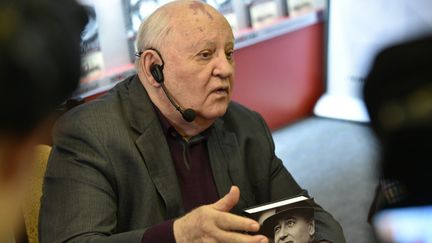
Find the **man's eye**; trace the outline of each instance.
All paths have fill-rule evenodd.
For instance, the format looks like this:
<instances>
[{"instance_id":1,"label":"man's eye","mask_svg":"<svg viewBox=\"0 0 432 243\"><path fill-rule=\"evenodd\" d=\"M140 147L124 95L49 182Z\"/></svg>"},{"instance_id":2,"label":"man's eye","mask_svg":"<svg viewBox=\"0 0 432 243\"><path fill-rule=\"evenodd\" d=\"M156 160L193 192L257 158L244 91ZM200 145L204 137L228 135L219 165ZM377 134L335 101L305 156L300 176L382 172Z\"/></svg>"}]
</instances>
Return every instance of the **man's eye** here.
<instances>
[{"instance_id":1,"label":"man's eye","mask_svg":"<svg viewBox=\"0 0 432 243\"><path fill-rule=\"evenodd\" d=\"M295 225L295 220L288 220L286 223L288 227L291 227Z\"/></svg>"},{"instance_id":2,"label":"man's eye","mask_svg":"<svg viewBox=\"0 0 432 243\"><path fill-rule=\"evenodd\" d=\"M274 232L279 232L281 228L281 226L280 225L276 225L274 229Z\"/></svg>"},{"instance_id":3,"label":"man's eye","mask_svg":"<svg viewBox=\"0 0 432 243\"><path fill-rule=\"evenodd\" d=\"M234 52L232 51L228 51L226 54L228 60L233 60L233 56Z\"/></svg>"},{"instance_id":4,"label":"man's eye","mask_svg":"<svg viewBox=\"0 0 432 243\"><path fill-rule=\"evenodd\" d=\"M203 59L207 59L211 58L212 54L212 52L208 51L204 51L199 53L199 57Z\"/></svg>"}]
</instances>

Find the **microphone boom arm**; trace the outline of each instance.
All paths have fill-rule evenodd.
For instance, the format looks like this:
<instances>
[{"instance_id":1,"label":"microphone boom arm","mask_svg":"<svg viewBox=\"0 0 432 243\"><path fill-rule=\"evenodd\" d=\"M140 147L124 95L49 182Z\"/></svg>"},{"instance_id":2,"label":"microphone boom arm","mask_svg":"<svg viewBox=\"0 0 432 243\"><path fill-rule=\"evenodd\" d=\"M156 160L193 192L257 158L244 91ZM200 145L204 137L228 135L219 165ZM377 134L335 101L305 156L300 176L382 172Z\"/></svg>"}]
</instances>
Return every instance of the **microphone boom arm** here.
<instances>
[{"instance_id":1,"label":"microphone boom arm","mask_svg":"<svg viewBox=\"0 0 432 243\"><path fill-rule=\"evenodd\" d=\"M173 98L170 93L166 88L163 82L159 83L161 84L162 88L164 91L166 95L166 96L173 105L177 110L178 111L181 113L183 113L183 110L179 105Z\"/></svg>"}]
</instances>

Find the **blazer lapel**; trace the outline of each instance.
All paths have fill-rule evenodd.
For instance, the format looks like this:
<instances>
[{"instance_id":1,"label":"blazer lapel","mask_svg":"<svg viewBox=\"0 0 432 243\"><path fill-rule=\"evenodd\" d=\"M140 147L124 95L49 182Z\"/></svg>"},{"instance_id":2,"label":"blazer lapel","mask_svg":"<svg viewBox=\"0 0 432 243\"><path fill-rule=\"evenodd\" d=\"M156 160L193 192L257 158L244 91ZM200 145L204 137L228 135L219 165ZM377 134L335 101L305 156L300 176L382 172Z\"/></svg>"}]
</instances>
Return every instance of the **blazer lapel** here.
<instances>
[{"instance_id":1,"label":"blazer lapel","mask_svg":"<svg viewBox=\"0 0 432 243\"><path fill-rule=\"evenodd\" d=\"M180 189L178 184L177 177L171 156L170 151L158 119L157 118L148 96L137 75L129 86L130 111L129 114L131 125L138 135L135 141L137 147L144 159L144 162L157 190L164 201L166 206L167 219L178 217L184 213L182 205Z\"/></svg>"},{"instance_id":2,"label":"blazer lapel","mask_svg":"<svg viewBox=\"0 0 432 243\"><path fill-rule=\"evenodd\" d=\"M229 192L231 186L236 184L240 189L240 201L232 211L241 215L243 209L247 207L254 206L254 197L249 186L247 174L245 168L242 168L242 160L241 151L238 144L237 139L234 133L228 132L223 128L223 120L217 119L214 125L214 129L212 129L212 133L208 141L208 146L209 156L214 178L218 191L220 197L222 197Z\"/></svg>"}]
</instances>

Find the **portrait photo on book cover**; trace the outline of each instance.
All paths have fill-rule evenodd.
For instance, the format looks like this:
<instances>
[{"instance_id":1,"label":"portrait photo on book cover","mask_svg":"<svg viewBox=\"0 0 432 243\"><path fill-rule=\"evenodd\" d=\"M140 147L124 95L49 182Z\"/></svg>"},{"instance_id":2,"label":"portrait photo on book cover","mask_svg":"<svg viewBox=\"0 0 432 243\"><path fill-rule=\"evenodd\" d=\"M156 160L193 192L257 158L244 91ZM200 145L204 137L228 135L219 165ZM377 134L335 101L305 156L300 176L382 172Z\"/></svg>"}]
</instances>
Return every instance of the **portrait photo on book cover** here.
<instances>
[{"instance_id":1,"label":"portrait photo on book cover","mask_svg":"<svg viewBox=\"0 0 432 243\"><path fill-rule=\"evenodd\" d=\"M302 196L279 201L244 210L248 216L256 220L260 223L261 227L258 233L267 236L270 242L281 243L308 243L313 242L315 232L314 209L312 205L313 199Z\"/></svg>"}]
</instances>

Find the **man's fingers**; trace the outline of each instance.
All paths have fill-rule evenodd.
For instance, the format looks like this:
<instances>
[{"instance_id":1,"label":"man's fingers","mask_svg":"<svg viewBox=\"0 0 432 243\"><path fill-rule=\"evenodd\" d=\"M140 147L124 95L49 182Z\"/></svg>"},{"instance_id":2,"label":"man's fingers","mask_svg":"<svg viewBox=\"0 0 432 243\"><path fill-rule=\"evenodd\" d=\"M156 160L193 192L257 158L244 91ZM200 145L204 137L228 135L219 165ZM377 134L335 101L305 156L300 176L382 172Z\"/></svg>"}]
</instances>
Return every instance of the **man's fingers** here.
<instances>
[{"instance_id":1,"label":"man's fingers","mask_svg":"<svg viewBox=\"0 0 432 243\"><path fill-rule=\"evenodd\" d=\"M229 213L223 212L225 213L222 213L216 218L215 223L217 227L223 230L230 231L240 231L253 232L257 232L259 229L259 224L255 221L251 219L243 217Z\"/></svg>"},{"instance_id":2,"label":"man's fingers","mask_svg":"<svg viewBox=\"0 0 432 243\"><path fill-rule=\"evenodd\" d=\"M222 198L213 204L212 203L213 208L219 211L227 212L230 210L238 203L240 195L240 191L238 187L236 186L232 186L228 194L227 194Z\"/></svg>"},{"instance_id":3,"label":"man's fingers","mask_svg":"<svg viewBox=\"0 0 432 243\"><path fill-rule=\"evenodd\" d=\"M258 235L254 236L246 234L246 232L257 232L259 229L259 224L252 219L240 216L223 211L221 210L228 210L236 204L239 198L239 189L233 186L228 194L214 204L202 206L194 210L182 217L174 221L173 229L175 238L177 242L209 241L226 242L268 242L267 238Z\"/></svg>"}]
</instances>

